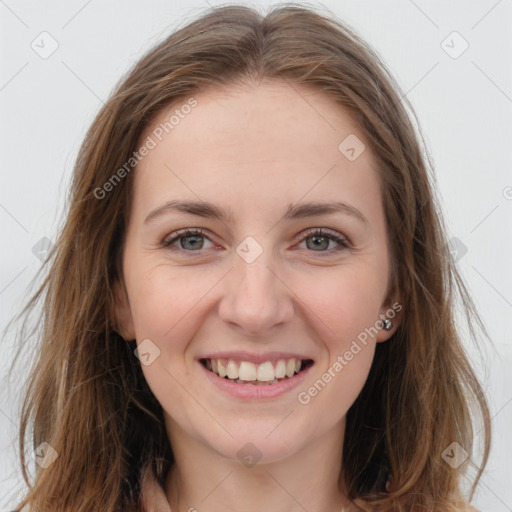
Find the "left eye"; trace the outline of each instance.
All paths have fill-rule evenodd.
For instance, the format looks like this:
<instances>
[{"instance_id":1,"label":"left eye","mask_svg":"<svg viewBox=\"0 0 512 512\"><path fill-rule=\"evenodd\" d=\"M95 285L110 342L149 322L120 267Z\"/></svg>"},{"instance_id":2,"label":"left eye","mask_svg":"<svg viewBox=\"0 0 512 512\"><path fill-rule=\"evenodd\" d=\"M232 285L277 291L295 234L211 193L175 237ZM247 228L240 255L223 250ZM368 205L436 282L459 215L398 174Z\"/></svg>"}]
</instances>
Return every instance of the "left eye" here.
<instances>
[{"instance_id":1,"label":"left eye","mask_svg":"<svg viewBox=\"0 0 512 512\"><path fill-rule=\"evenodd\" d=\"M311 249L315 252L327 252L338 251L349 247L350 245L347 239L343 236L334 231L318 228L314 228L305 232L299 241L306 242L307 249ZM170 238L166 239L162 242L162 246L171 250L190 252L196 252L204 247L204 241L205 239L211 242L202 229L184 229L173 234ZM333 240L339 246L328 250L321 249L328 249L329 245ZM180 247L173 246L176 242L180 242ZM311 243L307 242L311 239Z\"/></svg>"},{"instance_id":2,"label":"left eye","mask_svg":"<svg viewBox=\"0 0 512 512\"><path fill-rule=\"evenodd\" d=\"M350 247L348 240L343 236L336 232L329 230L315 228L306 232L301 239L301 240L306 242L306 246L309 248L313 247L315 252L326 252L339 251ZM328 251L316 250L323 247L327 248L332 240L339 245ZM307 244L309 239L311 239L311 243Z\"/></svg>"}]
</instances>

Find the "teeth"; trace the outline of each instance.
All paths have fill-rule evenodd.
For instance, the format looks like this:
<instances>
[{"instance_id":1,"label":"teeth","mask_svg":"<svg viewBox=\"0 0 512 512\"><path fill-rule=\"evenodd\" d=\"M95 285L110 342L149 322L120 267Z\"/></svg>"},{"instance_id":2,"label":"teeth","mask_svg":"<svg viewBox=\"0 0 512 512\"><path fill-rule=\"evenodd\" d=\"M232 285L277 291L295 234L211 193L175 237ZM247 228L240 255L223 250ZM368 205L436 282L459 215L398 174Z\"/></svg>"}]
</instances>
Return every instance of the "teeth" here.
<instances>
[{"instance_id":1,"label":"teeth","mask_svg":"<svg viewBox=\"0 0 512 512\"><path fill-rule=\"evenodd\" d=\"M235 362L234 360L208 359L205 362L205 366L214 373L222 377L226 377L239 383L248 382L273 384L279 381L276 379L290 378L301 370L302 362L300 359L292 358L288 360L280 359L274 364L271 360L258 365L247 361Z\"/></svg>"},{"instance_id":2,"label":"teeth","mask_svg":"<svg viewBox=\"0 0 512 512\"><path fill-rule=\"evenodd\" d=\"M257 374L256 367L253 363L249 362L241 362L240 367L238 371L239 375L239 379L245 381L251 381L256 380ZM237 364L230 360L229 364L233 363L234 367ZM229 373L228 376L229 378Z\"/></svg>"},{"instance_id":3,"label":"teeth","mask_svg":"<svg viewBox=\"0 0 512 512\"><path fill-rule=\"evenodd\" d=\"M275 374L276 378L284 378L286 375L286 364L285 360L281 359L276 363Z\"/></svg>"},{"instance_id":4,"label":"teeth","mask_svg":"<svg viewBox=\"0 0 512 512\"><path fill-rule=\"evenodd\" d=\"M233 380L238 378L239 376L239 372L237 364L233 361L229 360L227 367L227 374L228 378L233 379Z\"/></svg>"},{"instance_id":5,"label":"teeth","mask_svg":"<svg viewBox=\"0 0 512 512\"><path fill-rule=\"evenodd\" d=\"M269 361L259 365L257 371L257 381L271 381L275 379L275 372L272 363ZM241 367L242 365L245 363L241 363ZM255 380L254 378L250 380Z\"/></svg>"},{"instance_id":6,"label":"teeth","mask_svg":"<svg viewBox=\"0 0 512 512\"><path fill-rule=\"evenodd\" d=\"M224 366L221 360L218 360L218 373L220 377L225 377L227 374L226 368Z\"/></svg>"},{"instance_id":7,"label":"teeth","mask_svg":"<svg viewBox=\"0 0 512 512\"><path fill-rule=\"evenodd\" d=\"M295 369L295 360L293 359L289 359L286 366L286 373L287 377L291 377L294 375Z\"/></svg>"}]
</instances>

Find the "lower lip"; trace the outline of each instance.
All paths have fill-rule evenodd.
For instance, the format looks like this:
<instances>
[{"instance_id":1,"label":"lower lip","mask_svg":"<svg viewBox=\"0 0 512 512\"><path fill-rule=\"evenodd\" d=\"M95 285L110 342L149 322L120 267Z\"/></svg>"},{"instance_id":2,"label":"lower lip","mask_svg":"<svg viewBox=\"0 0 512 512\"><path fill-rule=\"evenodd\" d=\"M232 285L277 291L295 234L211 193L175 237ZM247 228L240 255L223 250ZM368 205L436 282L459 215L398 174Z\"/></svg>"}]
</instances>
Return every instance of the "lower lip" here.
<instances>
[{"instance_id":1,"label":"lower lip","mask_svg":"<svg viewBox=\"0 0 512 512\"><path fill-rule=\"evenodd\" d=\"M252 400L264 400L279 397L299 386L304 380L313 365L308 366L308 367L292 377L282 380L275 384L267 385L239 384L218 376L204 367L202 363L198 361L198 363L203 372L210 381L222 391L237 398Z\"/></svg>"}]
</instances>

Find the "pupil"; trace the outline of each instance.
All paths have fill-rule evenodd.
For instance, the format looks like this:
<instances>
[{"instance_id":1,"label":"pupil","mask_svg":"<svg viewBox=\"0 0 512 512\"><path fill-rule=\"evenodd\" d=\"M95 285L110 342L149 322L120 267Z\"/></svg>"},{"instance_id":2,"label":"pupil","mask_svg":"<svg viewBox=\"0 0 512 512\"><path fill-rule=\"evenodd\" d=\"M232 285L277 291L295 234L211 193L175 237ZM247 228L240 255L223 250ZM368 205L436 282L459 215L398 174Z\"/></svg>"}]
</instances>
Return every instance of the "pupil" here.
<instances>
[{"instance_id":1,"label":"pupil","mask_svg":"<svg viewBox=\"0 0 512 512\"><path fill-rule=\"evenodd\" d=\"M312 237L314 247L319 248L319 247L323 248L327 248L326 247L325 243L326 241L328 246L328 239L325 237L315 236ZM322 242L324 242L323 245L322 247Z\"/></svg>"},{"instance_id":2,"label":"pupil","mask_svg":"<svg viewBox=\"0 0 512 512\"><path fill-rule=\"evenodd\" d=\"M194 248L203 245L198 242L198 240L202 237L196 235L192 236L185 237L185 240L192 240L191 247L192 248ZM185 244L187 243L186 241Z\"/></svg>"}]
</instances>

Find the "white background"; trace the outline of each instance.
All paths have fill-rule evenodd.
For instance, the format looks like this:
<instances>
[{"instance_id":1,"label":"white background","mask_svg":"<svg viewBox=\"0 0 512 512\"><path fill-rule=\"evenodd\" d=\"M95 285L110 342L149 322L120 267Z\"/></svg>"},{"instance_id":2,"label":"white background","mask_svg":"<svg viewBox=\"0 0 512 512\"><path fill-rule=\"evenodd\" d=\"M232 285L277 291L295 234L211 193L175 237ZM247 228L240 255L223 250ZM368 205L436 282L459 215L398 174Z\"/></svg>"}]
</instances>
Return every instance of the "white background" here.
<instances>
[{"instance_id":1,"label":"white background","mask_svg":"<svg viewBox=\"0 0 512 512\"><path fill-rule=\"evenodd\" d=\"M322 4L350 25L377 50L412 102L434 160L439 189L450 234L459 238L469 251L457 262L493 339L483 356L468 342L467 347L487 391L492 408L494 435L491 459L473 503L483 511L498 512L512 511L512 442L510 436L512 421L512 270L512 170L510 149L512 145L512 0L450 1L358 1L327 1ZM210 5L220 5L213 1L120 1L76 0L43 2L0 0L1 67L0 72L0 137L1 151L0 226L2 243L0 273L1 329L21 306L26 288L42 263L31 250L43 236L54 241L77 149L91 121L123 72L149 48ZM20 479L15 458L18 401L25 375L18 376L11 388L0 388L0 510L11 510ZM467 50L455 60L447 54L440 44L455 30L470 44ZM56 51L45 60L30 47L45 30L59 43ZM12 358L14 338L12 329L1 341L3 375ZM462 41L452 37L446 42L460 50ZM252 2L262 12L269 6L268 2Z\"/></svg>"}]
</instances>

